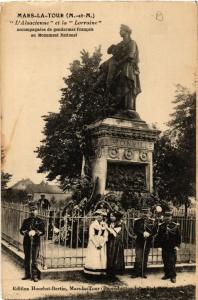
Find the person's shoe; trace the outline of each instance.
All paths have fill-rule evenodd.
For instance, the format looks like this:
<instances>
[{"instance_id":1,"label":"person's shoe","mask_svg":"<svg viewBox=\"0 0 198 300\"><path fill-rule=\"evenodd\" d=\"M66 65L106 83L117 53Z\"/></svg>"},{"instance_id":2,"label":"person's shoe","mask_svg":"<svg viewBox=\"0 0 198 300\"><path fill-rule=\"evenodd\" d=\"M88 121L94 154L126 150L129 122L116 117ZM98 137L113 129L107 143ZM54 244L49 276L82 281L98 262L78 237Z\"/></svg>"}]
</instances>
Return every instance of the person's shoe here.
<instances>
[{"instance_id":1,"label":"person's shoe","mask_svg":"<svg viewBox=\"0 0 198 300\"><path fill-rule=\"evenodd\" d=\"M174 277L175 278L171 278L171 281L172 283L176 283L176 278Z\"/></svg>"},{"instance_id":2,"label":"person's shoe","mask_svg":"<svg viewBox=\"0 0 198 300\"><path fill-rule=\"evenodd\" d=\"M23 280L27 280L31 278L31 276L30 275L26 275L21 279Z\"/></svg>"},{"instance_id":3,"label":"person's shoe","mask_svg":"<svg viewBox=\"0 0 198 300\"><path fill-rule=\"evenodd\" d=\"M36 282L38 282L38 278L37 277L33 277L33 281Z\"/></svg>"},{"instance_id":4,"label":"person's shoe","mask_svg":"<svg viewBox=\"0 0 198 300\"><path fill-rule=\"evenodd\" d=\"M107 274L107 278L111 280L115 279L117 277L113 274Z\"/></svg>"},{"instance_id":5,"label":"person's shoe","mask_svg":"<svg viewBox=\"0 0 198 300\"><path fill-rule=\"evenodd\" d=\"M137 278L141 276L137 274L133 274L132 276L131 274L131 278Z\"/></svg>"},{"instance_id":6,"label":"person's shoe","mask_svg":"<svg viewBox=\"0 0 198 300\"><path fill-rule=\"evenodd\" d=\"M170 278L170 277L165 275L160 279L165 280Z\"/></svg>"},{"instance_id":7,"label":"person's shoe","mask_svg":"<svg viewBox=\"0 0 198 300\"><path fill-rule=\"evenodd\" d=\"M145 274L141 276L141 277L146 279L147 277Z\"/></svg>"}]
</instances>

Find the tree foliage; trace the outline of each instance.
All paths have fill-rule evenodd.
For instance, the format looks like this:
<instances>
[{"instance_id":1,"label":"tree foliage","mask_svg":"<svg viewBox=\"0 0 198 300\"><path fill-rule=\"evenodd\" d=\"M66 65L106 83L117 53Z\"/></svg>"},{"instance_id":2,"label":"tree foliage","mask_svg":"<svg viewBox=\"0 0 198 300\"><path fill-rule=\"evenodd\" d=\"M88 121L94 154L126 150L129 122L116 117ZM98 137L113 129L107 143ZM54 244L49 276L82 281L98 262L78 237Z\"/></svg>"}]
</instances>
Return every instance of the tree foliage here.
<instances>
[{"instance_id":1,"label":"tree foliage","mask_svg":"<svg viewBox=\"0 0 198 300\"><path fill-rule=\"evenodd\" d=\"M3 192L6 188L7 190L7 185L10 180L12 176L12 175L3 171L1 171L1 189Z\"/></svg>"},{"instance_id":2,"label":"tree foliage","mask_svg":"<svg viewBox=\"0 0 198 300\"><path fill-rule=\"evenodd\" d=\"M46 174L47 179L51 181L57 179L63 189L72 188L77 186L75 194L77 206L82 199L89 199L94 185L90 176L89 169L86 165L85 172L86 177L82 179L81 174L83 157L89 156L89 138L86 134L87 125L99 119L102 119L113 114L116 110L116 101L110 96L102 85L93 89L99 73L99 67L102 55L98 47L91 56L85 49L81 53L80 59L72 62L69 69L69 75L63 79L65 84L60 101L60 108L58 113L49 113L43 117L45 123L43 131L44 138L36 151L37 155L41 162L38 172ZM158 197L162 200L168 201L173 199L178 203L187 203L188 197L195 194L195 107L196 95L180 85L178 85L173 102L175 106L169 122L167 123L168 128L160 137L156 142L154 154L154 189ZM132 196L139 206L140 199L136 196L126 195L125 206L128 207ZM86 183L84 186L84 179Z\"/></svg>"},{"instance_id":3,"label":"tree foliage","mask_svg":"<svg viewBox=\"0 0 198 300\"><path fill-rule=\"evenodd\" d=\"M7 185L12 177L12 175L3 171L2 169L1 172L1 191L3 191L7 189ZM1 147L1 166L3 167L5 159L5 152L3 147Z\"/></svg>"},{"instance_id":4,"label":"tree foliage","mask_svg":"<svg viewBox=\"0 0 198 300\"><path fill-rule=\"evenodd\" d=\"M45 138L41 141L41 145L36 150L37 156L42 160L38 172L47 174L47 179L50 180L58 179L63 188L67 188L73 181L80 177L81 173L83 155L88 153L86 137L86 126L98 119L104 118L113 112L115 109L111 101L104 88L100 87L93 89L93 86L97 78L99 70L99 65L101 61L101 52L98 47L91 56L83 49L80 60L76 60L69 66L70 73L67 77L63 78L65 86L62 90L62 96L60 102L60 111L57 113L49 113L43 117L45 124L43 132Z\"/></svg>"},{"instance_id":5,"label":"tree foliage","mask_svg":"<svg viewBox=\"0 0 198 300\"><path fill-rule=\"evenodd\" d=\"M172 200L179 204L187 204L189 196L195 196L195 178L196 148L195 144L196 142L195 138L196 130L196 95L180 85L177 85L176 93L173 102L175 106L174 108L174 112L170 115L171 119L167 124L168 128L162 135L155 144L154 159L154 186L160 198L168 200Z\"/></svg>"},{"instance_id":6,"label":"tree foliage","mask_svg":"<svg viewBox=\"0 0 198 300\"><path fill-rule=\"evenodd\" d=\"M27 193L28 195L27 191L23 190L18 190L10 188L9 188L5 190L4 190L2 194L2 200L9 202L20 203L25 203L25 202L27 199Z\"/></svg>"}]
</instances>

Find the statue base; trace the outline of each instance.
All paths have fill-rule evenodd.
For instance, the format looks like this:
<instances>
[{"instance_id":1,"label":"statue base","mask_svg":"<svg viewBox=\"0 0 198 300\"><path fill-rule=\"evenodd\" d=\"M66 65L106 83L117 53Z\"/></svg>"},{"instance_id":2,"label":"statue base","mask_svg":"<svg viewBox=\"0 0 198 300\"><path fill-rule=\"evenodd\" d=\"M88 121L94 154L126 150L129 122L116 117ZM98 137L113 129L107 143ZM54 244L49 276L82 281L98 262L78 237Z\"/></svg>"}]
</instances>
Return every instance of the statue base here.
<instances>
[{"instance_id":1,"label":"statue base","mask_svg":"<svg viewBox=\"0 0 198 300\"><path fill-rule=\"evenodd\" d=\"M132 111L123 111L113 116L91 124L87 128L87 133L90 140L89 144L90 150L89 162L91 162L92 179L98 178L98 188L97 193L104 194L110 191L119 192L129 189L139 192L152 192L153 184L153 162L152 158L154 147L154 142L159 134L158 130L151 129L145 121L141 120L137 112Z\"/></svg>"},{"instance_id":2,"label":"statue base","mask_svg":"<svg viewBox=\"0 0 198 300\"><path fill-rule=\"evenodd\" d=\"M134 120L144 122L143 119L142 121L138 113L134 110L127 109L129 110L122 110L114 115L112 116L115 118L117 118L125 120Z\"/></svg>"}]
</instances>

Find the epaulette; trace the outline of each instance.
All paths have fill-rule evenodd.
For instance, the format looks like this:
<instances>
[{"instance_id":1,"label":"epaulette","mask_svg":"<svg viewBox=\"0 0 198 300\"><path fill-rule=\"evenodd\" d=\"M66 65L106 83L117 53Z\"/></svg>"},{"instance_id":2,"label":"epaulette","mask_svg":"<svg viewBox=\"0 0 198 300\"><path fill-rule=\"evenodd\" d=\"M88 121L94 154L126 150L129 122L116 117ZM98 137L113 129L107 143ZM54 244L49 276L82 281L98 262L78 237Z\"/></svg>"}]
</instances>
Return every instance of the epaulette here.
<instances>
[{"instance_id":1,"label":"epaulette","mask_svg":"<svg viewBox=\"0 0 198 300\"><path fill-rule=\"evenodd\" d=\"M175 225L180 226L180 224L179 223L171 222Z\"/></svg>"},{"instance_id":2,"label":"epaulette","mask_svg":"<svg viewBox=\"0 0 198 300\"><path fill-rule=\"evenodd\" d=\"M162 222L162 223L158 225L161 226L165 224L165 222Z\"/></svg>"},{"instance_id":3,"label":"epaulette","mask_svg":"<svg viewBox=\"0 0 198 300\"><path fill-rule=\"evenodd\" d=\"M155 222L155 219L153 218L149 218L150 221Z\"/></svg>"}]
</instances>

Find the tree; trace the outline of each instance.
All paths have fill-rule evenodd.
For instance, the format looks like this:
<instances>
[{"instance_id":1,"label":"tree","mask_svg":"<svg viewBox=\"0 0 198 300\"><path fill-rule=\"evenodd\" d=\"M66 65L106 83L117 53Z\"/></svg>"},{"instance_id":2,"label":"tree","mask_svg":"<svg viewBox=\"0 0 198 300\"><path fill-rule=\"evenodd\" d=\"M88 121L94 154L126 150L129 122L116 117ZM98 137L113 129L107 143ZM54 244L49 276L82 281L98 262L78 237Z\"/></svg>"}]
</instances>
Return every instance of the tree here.
<instances>
[{"instance_id":1,"label":"tree","mask_svg":"<svg viewBox=\"0 0 198 300\"><path fill-rule=\"evenodd\" d=\"M2 194L2 199L8 202L21 203L25 203L25 202L27 199L27 193L28 195L27 191L22 190L18 190L10 188L9 188L5 190L4 190Z\"/></svg>"},{"instance_id":2,"label":"tree","mask_svg":"<svg viewBox=\"0 0 198 300\"><path fill-rule=\"evenodd\" d=\"M7 190L7 185L10 180L12 176L11 174L7 173L6 173L3 171L1 171L1 189L3 192L6 188Z\"/></svg>"},{"instance_id":3,"label":"tree","mask_svg":"<svg viewBox=\"0 0 198 300\"><path fill-rule=\"evenodd\" d=\"M90 151L87 147L88 143L86 133L86 126L98 119L104 118L113 112L115 108L106 92L104 88L100 87L92 89L98 75L101 58L100 48L97 48L91 57L84 49L81 53L81 59L73 61L70 67L70 75L64 79L65 86L62 90L62 96L60 102L60 111L57 113L49 113L43 117L45 124L43 132L45 138L41 141L41 145L36 149L37 157L41 159L41 164L38 170L39 173L46 173L49 181L56 179L60 182L61 187L65 189L75 180L80 179L82 164L83 154L86 158L86 154ZM85 175L90 175L88 169Z\"/></svg>"},{"instance_id":4,"label":"tree","mask_svg":"<svg viewBox=\"0 0 198 300\"><path fill-rule=\"evenodd\" d=\"M167 123L168 127L168 130L164 132L155 144L154 159L154 188L158 193L160 198L168 200L172 200L181 205L182 204L188 205L189 200L189 196L195 196L195 170L196 156L195 138L196 130L195 126L196 114L196 94L192 93L181 85L177 85L176 93L173 102L175 104L174 111L171 115L171 120Z\"/></svg>"},{"instance_id":5,"label":"tree","mask_svg":"<svg viewBox=\"0 0 198 300\"><path fill-rule=\"evenodd\" d=\"M171 116L172 118L168 124L170 128L170 136L174 147L177 152L182 163L182 171L184 176L181 176L181 184L183 188L183 191L186 196L191 196L195 195L195 175L196 153L196 94L191 92L187 89L180 85L177 85L176 95L175 99L172 103L176 104L174 112Z\"/></svg>"},{"instance_id":6,"label":"tree","mask_svg":"<svg viewBox=\"0 0 198 300\"><path fill-rule=\"evenodd\" d=\"M11 174L7 173L2 170L1 171L1 191L3 191L7 189L7 185L10 180L12 176ZM1 166L3 167L5 159L5 152L2 146L1 149Z\"/></svg>"}]
</instances>

